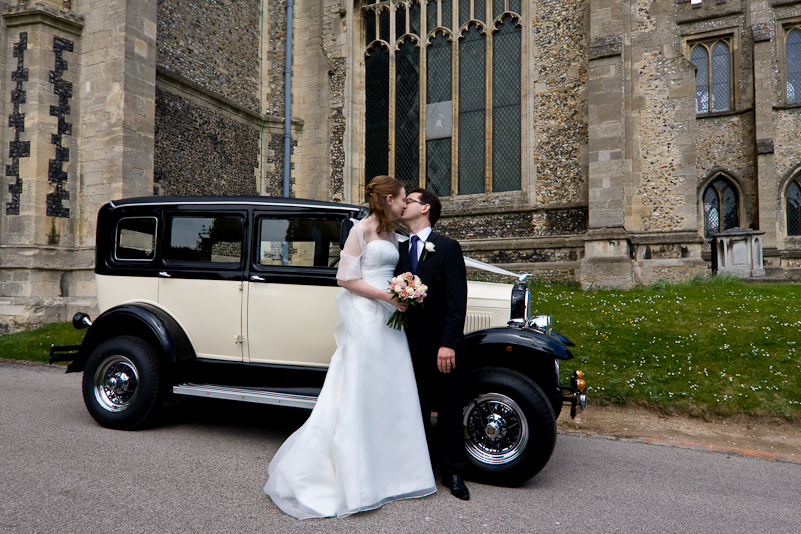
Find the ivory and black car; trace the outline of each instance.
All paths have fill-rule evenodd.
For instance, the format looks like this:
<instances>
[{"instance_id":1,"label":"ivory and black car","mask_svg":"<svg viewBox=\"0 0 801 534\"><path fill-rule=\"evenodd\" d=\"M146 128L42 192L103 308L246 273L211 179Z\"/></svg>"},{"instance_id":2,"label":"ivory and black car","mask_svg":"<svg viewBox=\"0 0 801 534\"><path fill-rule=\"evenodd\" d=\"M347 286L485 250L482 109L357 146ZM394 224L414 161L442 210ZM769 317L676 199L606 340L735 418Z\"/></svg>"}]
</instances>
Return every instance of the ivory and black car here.
<instances>
[{"instance_id":1,"label":"ivory and black car","mask_svg":"<svg viewBox=\"0 0 801 534\"><path fill-rule=\"evenodd\" d=\"M104 427L132 430L150 424L162 403L176 396L189 395L312 409L335 347L333 331L338 317L334 296L340 291L335 278L340 251L354 220L367 216L360 206L287 198L251 197L150 197L111 201L100 209L97 222L95 276L100 314L93 322L82 312L72 319L77 328L89 328L81 346L51 347L51 361L70 361L67 372L83 372L83 396L89 413ZM469 371L464 406L465 445L472 479L499 485L518 485L538 473L548 462L556 441L556 420L563 405L569 405L573 416L586 406L586 388L581 371L574 372L567 385L560 381L560 361L573 358L570 341L550 329L550 317L531 315L529 290L524 277L512 285L469 281L466 332Z\"/></svg>"}]
</instances>

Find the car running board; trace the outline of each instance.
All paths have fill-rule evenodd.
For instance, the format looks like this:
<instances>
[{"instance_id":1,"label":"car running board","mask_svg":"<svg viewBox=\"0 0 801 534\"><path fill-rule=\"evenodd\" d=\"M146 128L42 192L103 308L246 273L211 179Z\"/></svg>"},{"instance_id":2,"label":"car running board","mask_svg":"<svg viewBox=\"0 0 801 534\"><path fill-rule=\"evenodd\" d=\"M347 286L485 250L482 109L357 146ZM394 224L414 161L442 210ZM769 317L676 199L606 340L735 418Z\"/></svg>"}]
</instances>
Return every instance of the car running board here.
<instances>
[{"instance_id":1,"label":"car running board","mask_svg":"<svg viewBox=\"0 0 801 534\"><path fill-rule=\"evenodd\" d=\"M186 383L173 386L173 394L231 400L307 409L313 409L317 401L317 396L301 395L274 391L203 384L202 385Z\"/></svg>"}]
</instances>

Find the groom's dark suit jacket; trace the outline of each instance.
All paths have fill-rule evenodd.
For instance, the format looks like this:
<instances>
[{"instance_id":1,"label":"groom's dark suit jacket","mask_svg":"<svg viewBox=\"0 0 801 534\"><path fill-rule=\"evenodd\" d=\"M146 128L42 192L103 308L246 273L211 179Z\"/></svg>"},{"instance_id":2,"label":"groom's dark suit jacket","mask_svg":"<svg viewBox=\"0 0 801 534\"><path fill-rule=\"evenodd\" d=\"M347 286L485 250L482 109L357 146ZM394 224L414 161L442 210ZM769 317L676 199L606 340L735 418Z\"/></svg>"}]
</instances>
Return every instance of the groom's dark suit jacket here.
<instances>
[{"instance_id":1,"label":"groom's dark suit jacket","mask_svg":"<svg viewBox=\"0 0 801 534\"><path fill-rule=\"evenodd\" d=\"M435 251L421 254L416 273L428 288L424 306L410 306L407 312L408 320L407 334L417 382L426 433L432 460L440 462L443 477L460 472L464 464L464 451L462 422L463 390L466 363L464 359L465 345L463 332L466 314L467 286L465 266L460 245L457 241L432 232L427 241L434 244ZM437 364L437 354L441 345L456 350L456 370L446 374L438 371ZM400 256L396 274L410 271L408 241L399 245ZM438 411L436 437L432 432L430 422L431 411Z\"/></svg>"},{"instance_id":2,"label":"groom's dark suit jacket","mask_svg":"<svg viewBox=\"0 0 801 534\"><path fill-rule=\"evenodd\" d=\"M449 347L459 352L463 350L464 340L463 330L465 321L467 293L466 270L460 245L457 241L432 232L427 241L434 244L435 251L426 253L424 248L416 273L429 288L423 306L411 306L407 312L409 325L407 330L413 355L420 352L435 362L439 346ZM399 250L400 256L396 274L410 271L408 242L400 244Z\"/></svg>"}]
</instances>

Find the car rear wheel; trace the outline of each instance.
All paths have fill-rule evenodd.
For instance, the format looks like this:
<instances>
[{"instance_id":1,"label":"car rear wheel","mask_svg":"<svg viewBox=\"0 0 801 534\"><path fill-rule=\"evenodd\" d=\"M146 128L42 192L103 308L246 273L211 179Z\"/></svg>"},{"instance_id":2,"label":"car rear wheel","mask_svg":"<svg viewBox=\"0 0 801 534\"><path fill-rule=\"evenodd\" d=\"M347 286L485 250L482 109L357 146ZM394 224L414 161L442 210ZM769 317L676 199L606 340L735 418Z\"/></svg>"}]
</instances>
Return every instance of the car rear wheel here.
<instances>
[{"instance_id":1,"label":"car rear wheel","mask_svg":"<svg viewBox=\"0 0 801 534\"><path fill-rule=\"evenodd\" d=\"M94 350L87 361L83 378L83 397L88 410L94 419L104 427L127 430L133 430L146 424L161 405L163 395L160 380L159 363L156 352L150 344L140 338L131 336L119 336L105 341Z\"/></svg>"},{"instance_id":2,"label":"car rear wheel","mask_svg":"<svg viewBox=\"0 0 801 534\"><path fill-rule=\"evenodd\" d=\"M469 375L467 387L467 400L464 410L465 444L470 478L496 485L512 486L521 484L535 475L547 464L554 449L556 437L556 422L550 402L539 386L527 377L513 370L501 368L485 368L474 371Z\"/></svg>"}]
</instances>

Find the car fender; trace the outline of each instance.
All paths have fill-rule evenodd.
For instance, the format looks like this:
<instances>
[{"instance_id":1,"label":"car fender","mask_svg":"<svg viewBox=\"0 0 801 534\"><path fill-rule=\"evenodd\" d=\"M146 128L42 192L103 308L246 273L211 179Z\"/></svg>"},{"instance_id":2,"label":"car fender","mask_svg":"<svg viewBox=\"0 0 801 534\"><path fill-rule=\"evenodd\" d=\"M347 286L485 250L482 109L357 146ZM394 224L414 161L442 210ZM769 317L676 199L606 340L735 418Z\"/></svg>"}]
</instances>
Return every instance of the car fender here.
<instances>
[{"instance_id":1,"label":"car fender","mask_svg":"<svg viewBox=\"0 0 801 534\"><path fill-rule=\"evenodd\" d=\"M95 348L106 339L120 335L138 335L153 344L172 366L196 357L195 352L187 335L173 317L164 310L154 305L146 303L129 303L110 308L96 318L87 332L76 358L68 367L67 372L79 372L83 370L87 360Z\"/></svg>"},{"instance_id":2,"label":"car fender","mask_svg":"<svg viewBox=\"0 0 801 534\"><path fill-rule=\"evenodd\" d=\"M567 347L559 341L542 333L527 329L515 327L497 327L471 332L465 336L466 347L468 356L468 365L472 369L489 365L496 366L503 363L515 368L527 367L533 364L547 362L551 365L554 359L563 360L573 359L573 355Z\"/></svg>"}]
</instances>

